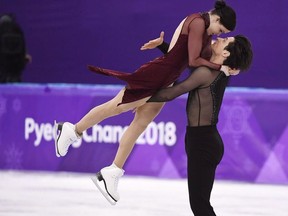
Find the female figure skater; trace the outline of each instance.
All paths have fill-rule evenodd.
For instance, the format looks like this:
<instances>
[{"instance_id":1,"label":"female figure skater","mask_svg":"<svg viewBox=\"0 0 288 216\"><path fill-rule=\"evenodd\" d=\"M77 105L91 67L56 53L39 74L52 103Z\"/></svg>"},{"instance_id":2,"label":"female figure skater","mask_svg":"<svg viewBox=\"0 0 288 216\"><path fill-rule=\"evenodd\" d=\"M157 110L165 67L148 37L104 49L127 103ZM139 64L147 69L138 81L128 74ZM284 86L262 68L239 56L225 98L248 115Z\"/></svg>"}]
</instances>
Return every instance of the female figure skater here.
<instances>
[{"instance_id":1,"label":"female figure skater","mask_svg":"<svg viewBox=\"0 0 288 216\"><path fill-rule=\"evenodd\" d=\"M157 116L164 104L165 103L146 103L148 99L160 89L170 86L180 75L183 70L188 67L198 67L203 65L216 70L222 70L227 72L228 67L223 65L214 63L209 61L211 54L211 44L212 36L230 32L235 29L236 21L236 15L233 9L227 5L224 1L216 1L214 9L206 13L195 13L185 18L180 24L173 37L170 51L165 55L143 65L137 70L131 74L92 66L88 66L89 70L97 73L115 77L128 83L113 99L101 105L95 107L91 110L78 122L74 125L68 122L59 124L54 123L56 156L65 156L70 145L75 141L80 138L83 131L89 128L107 118L131 110L136 110L135 118L121 138L115 158L111 166L101 169L92 180L111 204L115 204L119 199L119 195L117 190L119 178L124 174L123 166L127 158L131 152L137 139L151 121ZM99 183L102 179L104 183L106 192L100 188ZM157 78L153 75L157 73Z\"/></svg>"}]
</instances>

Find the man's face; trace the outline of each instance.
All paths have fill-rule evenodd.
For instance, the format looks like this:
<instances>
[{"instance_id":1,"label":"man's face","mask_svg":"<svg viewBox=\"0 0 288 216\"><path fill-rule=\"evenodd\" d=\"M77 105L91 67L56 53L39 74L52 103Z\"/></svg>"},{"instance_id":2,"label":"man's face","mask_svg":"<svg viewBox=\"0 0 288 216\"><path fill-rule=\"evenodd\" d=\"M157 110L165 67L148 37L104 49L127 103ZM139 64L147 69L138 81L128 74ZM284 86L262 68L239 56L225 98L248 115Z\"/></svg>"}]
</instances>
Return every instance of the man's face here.
<instances>
[{"instance_id":1,"label":"man's face","mask_svg":"<svg viewBox=\"0 0 288 216\"><path fill-rule=\"evenodd\" d=\"M225 50L225 48L230 42L234 42L235 38L234 37L230 37L222 38L218 37L214 43L213 43L211 47L212 47L212 51L217 55L218 55L222 54Z\"/></svg>"}]
</instances>

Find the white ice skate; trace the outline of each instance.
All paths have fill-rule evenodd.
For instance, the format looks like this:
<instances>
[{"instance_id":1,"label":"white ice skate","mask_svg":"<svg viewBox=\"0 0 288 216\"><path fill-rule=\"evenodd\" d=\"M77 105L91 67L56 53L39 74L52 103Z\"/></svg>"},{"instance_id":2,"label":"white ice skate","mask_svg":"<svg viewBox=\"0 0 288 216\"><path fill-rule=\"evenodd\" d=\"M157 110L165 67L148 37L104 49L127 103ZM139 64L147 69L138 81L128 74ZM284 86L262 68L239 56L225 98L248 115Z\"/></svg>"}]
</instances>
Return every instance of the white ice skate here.
<instances>
[{"instance_id":1,"label":"white ice skate","mask_svg":"<svg viewBox=\"0 0 288 216\"><path fill-rule=\"evenodd\" d=\"M119 202L120 197L118 191L117 192L119 178L124 175L124 170L120 169L116 165L112 164L111 166L101 169L96 175L91 178L94 183L103 195L108 201L111 205L115 205L118 200ZM100 183L102 180L104 184L104 185Z\"/></svg>"},{"instance_id":2,"label":"white ice skate","mask_svg":"<svg viewBox=\"0 0 288 216\"><path fill-rule=\"evenodd\" d=\"M55 146L56 156L58 157L65 156L67 153L70 145L76 141L81 138L81 137L76 134L75 129L75 125L72 124L68 122L62 122L56 123L58 122L54 121L54 134Z\"/></svg>"}]
</instances>

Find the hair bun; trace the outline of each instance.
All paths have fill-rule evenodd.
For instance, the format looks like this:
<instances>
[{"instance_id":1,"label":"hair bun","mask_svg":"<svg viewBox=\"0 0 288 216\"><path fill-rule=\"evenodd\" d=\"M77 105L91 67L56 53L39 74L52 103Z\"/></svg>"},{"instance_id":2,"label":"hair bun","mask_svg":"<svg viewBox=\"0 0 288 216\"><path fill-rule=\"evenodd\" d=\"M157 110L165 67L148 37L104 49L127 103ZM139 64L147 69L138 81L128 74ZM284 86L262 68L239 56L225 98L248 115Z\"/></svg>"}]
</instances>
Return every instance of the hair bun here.
<instances>
[{"instance_id":1,"label":"hair bun","mask_svg":"<svg viewBox=\"0 0 288 216\"><path fill-rule=\"evenodd\" d=\"M225 7L226 7L226 2L223 0L217 0L215 3L214 7L216 8L214 9L221 9Z\"/></svg>"}]
</instances>

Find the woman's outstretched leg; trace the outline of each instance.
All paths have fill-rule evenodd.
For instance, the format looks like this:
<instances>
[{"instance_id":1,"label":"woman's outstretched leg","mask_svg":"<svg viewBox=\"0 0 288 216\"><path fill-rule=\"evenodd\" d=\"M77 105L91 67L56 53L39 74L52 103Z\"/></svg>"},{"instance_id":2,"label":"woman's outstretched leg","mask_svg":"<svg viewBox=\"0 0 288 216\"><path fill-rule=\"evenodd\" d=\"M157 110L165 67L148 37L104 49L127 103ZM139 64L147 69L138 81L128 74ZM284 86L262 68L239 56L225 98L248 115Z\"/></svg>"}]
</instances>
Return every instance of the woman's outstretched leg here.
<instances>
[{"instance_id":1,"label":"woman's outstretched leg","mask_svg":"<svg viewBox=\"0 0 288 216\"><path fill-rule=\"evenodd\" d=\"M149 98L146 98L133 102L125 104L118 106L119 103L121 103L122 99L125 89L122 89L113 99L105 103L95 107L91 110L75 125L66 121L62 124L55 124L54 128L55 138L55 144L56 154L58 157L66 155L69 147L71 144L81 137L82 132L87 129L107 118L111 117L136 108L144 104Z\"/></svg>"},{"instance_id":2,"label":"woman's outstretched leg","mask_svg":"<svg viewBox=\"0 0 288 216\"><path fill-rule=\"evenodd\" d=\"M134 107L133 103L135 103L135 107L136 106L138 101L135 102L127 104L123 104L119 106L116 106L120 103L121 103L125 89L124 87L114 98L107 102L95 107L88 112L80 121L76 123L76 131L78 134L82 134L82 132L95 125L99 123L105 119L114 116L119 115L120 113L128 111L134 108Z\"/></svg>"}]
</instances>

